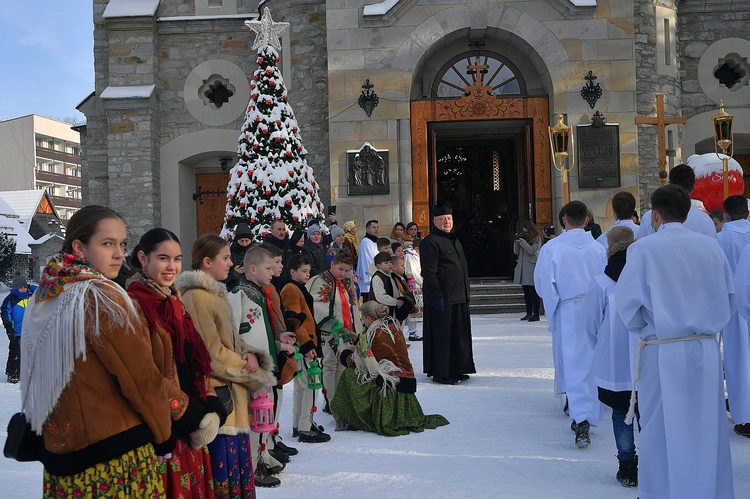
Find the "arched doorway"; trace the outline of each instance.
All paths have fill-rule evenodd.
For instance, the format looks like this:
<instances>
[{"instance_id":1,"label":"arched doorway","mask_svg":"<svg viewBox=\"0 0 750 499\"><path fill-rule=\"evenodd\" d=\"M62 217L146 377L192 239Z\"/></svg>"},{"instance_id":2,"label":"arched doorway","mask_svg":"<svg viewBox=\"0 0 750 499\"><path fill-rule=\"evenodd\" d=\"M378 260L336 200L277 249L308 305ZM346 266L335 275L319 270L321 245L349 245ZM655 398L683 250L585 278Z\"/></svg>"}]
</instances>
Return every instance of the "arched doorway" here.
<instances>
[{"instance_id":1,"label":"arched doorway","mask_svg":"<svg viewBox=\"0 0 750 499\"><path fill-rule=\"evenodd\" d=\"M456 230L467 254L470 277L511 278L515 259L512 252L513 236L523 221L531 220L540 225L549 225L552 221L550 155L547 131L549 117L547 97L528 97L522 76L511 62L496 53L474 50L458 55L445 63L433 81L431 99L411 101L412 170L413 180L413 219L423 228L430 227L429 208L437 201L448 201L453 204Z\"/></svg>"}]
</instances>

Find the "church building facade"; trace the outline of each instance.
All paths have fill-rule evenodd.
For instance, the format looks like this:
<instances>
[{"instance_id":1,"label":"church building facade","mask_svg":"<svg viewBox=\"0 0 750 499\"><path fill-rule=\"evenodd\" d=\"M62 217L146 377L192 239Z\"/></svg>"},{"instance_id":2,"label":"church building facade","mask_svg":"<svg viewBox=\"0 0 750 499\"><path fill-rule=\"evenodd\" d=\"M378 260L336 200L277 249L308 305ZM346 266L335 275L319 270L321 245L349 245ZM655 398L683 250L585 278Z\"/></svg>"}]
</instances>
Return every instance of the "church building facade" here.
<instances>
[{"instance_id":1,"label":"church building facade","mask_svg":"<svg viewBox=\"0 0 750 499\"><path fill-rule=\"evenodd\" d=\"M694 153L714 152L712 120L722 100L734 118L734 155L750 175L750 1L726 0L383 0L265 0L275 21L291 23L282 36L281 69L325 206L337 205L338 221L378 219L382 228L415 220L425 232L430 224L429 206L438 201L451 201L474 277L512 276L512 238L521 222L531 220L542 226L554 225L563 202L562 175L551 158L548 129L561 116L575 130L569 178L570 198L584 201L604 228L613 223L610 201L616 191L631 191L645 212L651 192L660 185L659 149L666 149L665 170ZM228 169L237 161L237 142L249 97L249 80L255 68L252 33L243 21L257 18L258 0L94 0L96 89L78 108L88 117L82 138L84 169L83 202L106 204L124 214L135 238L154 225L176 230L187 250L198 235L215 230L222 220ZM636 118L657 117L657 95L663 95L663 117L685 117L685 125L667 125L660 146L656 125L636 125ZM607 122L608 141L577 132L597 119ZM595 156L609 152L609 163Z\"/></svg>"}]
</instances>

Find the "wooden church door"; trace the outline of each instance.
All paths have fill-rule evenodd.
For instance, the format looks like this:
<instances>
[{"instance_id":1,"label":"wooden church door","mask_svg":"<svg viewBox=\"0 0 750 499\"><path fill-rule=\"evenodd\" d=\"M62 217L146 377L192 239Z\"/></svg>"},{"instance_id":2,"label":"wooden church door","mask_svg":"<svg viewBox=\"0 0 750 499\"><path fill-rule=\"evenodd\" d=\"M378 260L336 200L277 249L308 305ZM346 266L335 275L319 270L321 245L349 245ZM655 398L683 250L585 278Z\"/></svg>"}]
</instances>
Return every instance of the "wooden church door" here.
<instances>
[{"instance_id":1,"label":"wooden church door","mask_svg":"<svg viewBox=\"0 0 750 499\"><path fill-rule=\"evenodd\" d=\"M206 234L210 234L219 235L222 228L226 204L226 190L229 179L229 173L205 173L201 174L196 174L196 191L193 196L196 202L197 212L197 234L199 237Z\"/></svg>"}]
</instances>

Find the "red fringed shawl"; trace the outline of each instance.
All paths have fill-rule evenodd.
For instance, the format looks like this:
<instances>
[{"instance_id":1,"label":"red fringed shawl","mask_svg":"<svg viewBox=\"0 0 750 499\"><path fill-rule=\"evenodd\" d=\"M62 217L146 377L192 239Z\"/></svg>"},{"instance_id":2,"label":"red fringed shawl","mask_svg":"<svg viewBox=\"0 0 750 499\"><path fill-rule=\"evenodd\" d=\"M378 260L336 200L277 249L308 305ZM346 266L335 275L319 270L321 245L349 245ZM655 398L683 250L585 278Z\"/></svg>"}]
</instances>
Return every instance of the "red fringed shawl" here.
<instances>
[{"instance_id":1,"label":"red fringed shawl","mask_svg":"<svg viewBox=\"0 0 750 499\"><path fill-rule=\"evenodd\" d=\"M161 295L147 285L137 281L129 282L127 293L135 300L137 300L151 329L158 323L169 333L171 339L175 361L179 363L191 363L195 368L195 385L201 397L205 398L207 387L205 379L213 375L211 364L211 356L191 317L178 297ZM191 346L192 358L187 360L186 353L186 345Z\"/></svg>"}]
</instances>

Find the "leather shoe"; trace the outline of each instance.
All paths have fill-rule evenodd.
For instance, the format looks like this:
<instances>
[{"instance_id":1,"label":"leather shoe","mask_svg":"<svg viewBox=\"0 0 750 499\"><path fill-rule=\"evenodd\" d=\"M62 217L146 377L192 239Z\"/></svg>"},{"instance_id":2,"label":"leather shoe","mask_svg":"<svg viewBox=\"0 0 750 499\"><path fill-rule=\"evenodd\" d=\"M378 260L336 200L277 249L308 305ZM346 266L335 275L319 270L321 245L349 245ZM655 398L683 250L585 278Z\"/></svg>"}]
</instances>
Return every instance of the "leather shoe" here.
<instances>
[{"instance_id":1,"label":"leather shoe","mask_svg":"<svg viewBox=\"0 0 750 499\"><path fill-rule=\"evenodd\" d=\"M470 376L467 374L454 374L456 375L451 375L451 379L456 379L460 381L465 381L470 379Z\"/></svg>"},{"instance_id":2,"label":"leather shoe","mask_svg":"<svg viewBox=\"0 0 750 499\"><path fill-rule=\"evenodd\" d=\"M268 449L269 454L275 459L279 462L283 464L290 462L290 458L289 455L280 450L278 447L272 449Z\"/></svg>"},{"instance_id":3,"label":"leather shoe","mask_svg":"<svg viewBox=\"0 0 750 499\"><path fill-rule=\"evenodd\" d=\"M528 313L523 317L519 319L522 321L529 320L532 316L532 314L528 314Z\"/></svg>"},{"instance_id":4,"label":"leather shoe","mask_svg":"<svg viewBox=\"0 0 750 499\"><path fill-rule=\"evenodd\" d=\"M449 385L454 385L459 384L461 380L453 378L452 378L433 377L433 382L435 383Z\"/></svg>"},{"instance_id":5,"label":"leather shoe","mask_svg":"<svg viewBox=\"0 0 750 499\"><path fill-rule=\"evenodd\" d=\"M288 446L285 444L280 440L276 441L275 442L275 449L277 449L288 456L297 455L299 451L295 448Z\"/></svg>"},{"instance_id":6,"label":"leather shoe","mask_svg":"<svg viewBox=\"0 0 750 499\"><path fill-rule=\"evenodd\" d=\"M528 319L528 322L533 322L540 321L540 316L538 315L534 315Z\"/></svg>"},{"instance_id":7,"label":"leather shoe","mask_svg":"<svg viewBox=\"0 0 750 499\"><path fill-rule=\"evenodd\" d=\"M298 438L300 442L307 443L321 443L330 441L331 437L325 433L321 433L314 431L306 431L298 430Z\"/></svg>"},{"instance_id":8,"label":"leather shoe","mask_svg":"<svg viewBox=\"0 0 750 499\"><path fill-rule=\"evenodd\" d=\"M743 424L737 424L734 426L734 430L737 434L742 436L749 437L750 439L750 423L745 423Z\"/></svg>"}]
</instances>

